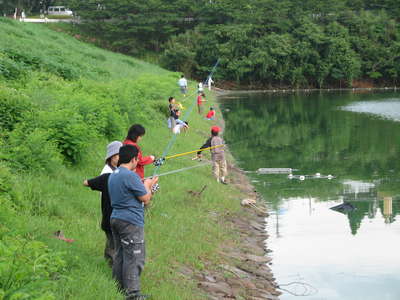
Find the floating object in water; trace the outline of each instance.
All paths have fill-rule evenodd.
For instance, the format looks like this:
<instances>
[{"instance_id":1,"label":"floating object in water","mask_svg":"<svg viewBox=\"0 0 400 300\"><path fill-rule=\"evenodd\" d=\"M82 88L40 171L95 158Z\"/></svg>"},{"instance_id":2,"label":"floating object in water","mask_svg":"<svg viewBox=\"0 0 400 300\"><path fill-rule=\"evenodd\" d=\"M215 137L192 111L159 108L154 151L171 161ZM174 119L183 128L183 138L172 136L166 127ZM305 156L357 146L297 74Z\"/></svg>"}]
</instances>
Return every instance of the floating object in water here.
<instances>
[{"instance_id":1,"label":"floating object in water","mask_svg":"<svg viewBox=\"0 0 400 300\"><path fill-rule=\"evenodd\" d=\"M288 175L288 179L298 179L302 181L306 179L326 179L330 180L335 178L335 177L329 174L330 175L322 175L319 173L314 174L316 175L296 175L290 174Z\"/></svg>"},{"instance_id":2,"label":"floating object in water","mask_svg":"<svg viewBox=\"0 0 400 300\"><path fill-rule=\"evenodd\" d=\"M357 208L350 203L345 202L341 204L330 208L331 209L340 212L345 213L353 211Z\"/></svg>"},{"instance_id":3,"label":"floating object in water","mask_svg":"<svg viewBox=\"0 0 400 300\"><path fill-rule=\"evenodd\" d=\"M288 168L259 168L257 171L258 174L290 174L294 171L298 171L296 169Z\"/></svg>"}]
</instances>

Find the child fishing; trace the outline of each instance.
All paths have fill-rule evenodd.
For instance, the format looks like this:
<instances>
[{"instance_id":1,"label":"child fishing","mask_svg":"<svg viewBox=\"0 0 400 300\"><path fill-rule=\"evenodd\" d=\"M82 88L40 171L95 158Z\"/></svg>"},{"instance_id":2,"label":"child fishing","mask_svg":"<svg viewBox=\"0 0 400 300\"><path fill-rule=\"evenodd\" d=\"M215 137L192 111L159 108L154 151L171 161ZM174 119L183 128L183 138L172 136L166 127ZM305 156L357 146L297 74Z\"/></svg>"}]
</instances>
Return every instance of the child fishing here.
<instances>
[{"instance_id":1,"label":"child fishing","mask_svg":"<svg viewBox=\"0 0 400 300\"><path fill-rule=\"evenodd\" d=\"M211 108L210 106L210 109L206 116L206 119L209 120L214 120L215 115L215 111L212 106Z\"/></svg>"},{"instance_id":2,"label":"child fishing","mask_svg":"<svg viewBox=\"0 0 400 300\"><path fill-rule=\"evenodd\" d=\"M211 126L211 136L203 145L197 153L198 159L201 159L202 154L200 153L204 150L200 150L211 147L213 147L210 149L212 161L212 168L213 174L217 181L223 184L227 184L226 180L227 172L227 166L223 147L224 143L223 139L218 135L221 130L218 126Z\"/></svg>"}]
</instances>

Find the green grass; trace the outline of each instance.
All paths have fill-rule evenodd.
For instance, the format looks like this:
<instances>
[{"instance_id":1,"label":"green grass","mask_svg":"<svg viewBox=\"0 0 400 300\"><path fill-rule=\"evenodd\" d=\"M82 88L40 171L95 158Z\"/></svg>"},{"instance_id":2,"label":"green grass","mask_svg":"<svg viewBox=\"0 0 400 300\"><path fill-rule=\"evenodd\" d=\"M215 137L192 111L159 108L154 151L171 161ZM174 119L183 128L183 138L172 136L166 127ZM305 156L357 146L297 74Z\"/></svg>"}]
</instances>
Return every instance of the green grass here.
<instances>
[{"instance_id":1,"label":"green grass","mask_svg":"<svg viewBox=\"0 0 400 300\"><path fill-rule=\"evenodd\" d=\"M53 253L64 260L50 277L40 277L45 285L39 291L52 293L49 299L123 299L116 289L110 270L103 258L105 238L100 228L100 195L82 186L82 180L98 175L104 163L103 158L107 143L115 139L123 139L130 124L141 122L146 128L146 134L141 143L144 154L160 156L171 137L164 113L169 95L173 95L188 108L195 97L181 98L177 85L178 75L133 58L105 51L83 43L62 33L51 31L42 25L21 23L0 18L0 98L0 107L6 103L18 103L24 98L32 107L23 105L12 123L2 123L0 163L11 168L11 174L0 175L0 217L4 217L0 225L0 245L5 237L20 237L29 241L40 241ZM211 176L211 165L160 178L160 188L146 214L147 263L142 277L143 291L161 299L207 299L197 288L195 281L183 276L179 270L183 266L200 271L207 265L217 267L221 259L217 254L219 246L226 242L235 243L234 233L221 222L224 215L237 212L239 208L238 193L233 187L220 185ZM205 120L194 110L189 118L190 128L187 134L181 134L172 148L170 154L193 150L201 146L209 134L210 122ZM195 165L189 156L169 160L161 169L162 172ZM75 239L74 243L66 243L52 237L56 230L63 230L66 237ZM208 185L201 198L194 198L188 194L187 190L200 190L204 185ZM41 130L29 145L25 142L37 127ZM43 157L38 156L44 144L51 150ZM7 269L1 269L2 263L0 258L0 275L8 276ZM208 94L206 108L213 103L213 96ZM5 289L0 278L0 300ZM147 176L152 173L152 165L146 168ZM26 274L34 274L28 263ZM6 150L8 145L12 145L11 156ZM65 148L78 151L69 155ZM16 102L6 102L14 96ZM191 83L192 93L196 84ZM4 106L5 113L11 111Z\"/></svg>"}]
</instances>

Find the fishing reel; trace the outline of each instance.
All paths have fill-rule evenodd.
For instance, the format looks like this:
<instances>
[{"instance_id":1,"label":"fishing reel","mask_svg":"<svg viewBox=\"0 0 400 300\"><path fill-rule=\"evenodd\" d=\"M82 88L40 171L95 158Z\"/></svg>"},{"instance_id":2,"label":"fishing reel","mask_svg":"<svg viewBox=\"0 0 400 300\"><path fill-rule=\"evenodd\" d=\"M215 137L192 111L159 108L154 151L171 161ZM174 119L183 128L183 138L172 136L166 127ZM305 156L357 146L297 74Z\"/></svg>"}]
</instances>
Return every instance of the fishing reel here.
<instances>
[{"instance_id":1,"label":"fishing reel","mask_svg":"<svg viewBox=\"0 0 400 300\"><path fill-rule=\"evenodd\" d=\"M158 190L159 192L160 187L158 183L157 183L153 185L151 189L151 193L153 194L157 192Z\"/></svg>"},{"instance_id":2,"label":"fishing reel","mask_svg":"<svg viewBox=\"0 0 400 300\"><path fill-rule=\"evenodd\" d=\"M165 159L164 157L160 157L162 158L155 159L153 163L155 167L162 166L164 164L165 160Z\"/></svg>"}]
</instances>

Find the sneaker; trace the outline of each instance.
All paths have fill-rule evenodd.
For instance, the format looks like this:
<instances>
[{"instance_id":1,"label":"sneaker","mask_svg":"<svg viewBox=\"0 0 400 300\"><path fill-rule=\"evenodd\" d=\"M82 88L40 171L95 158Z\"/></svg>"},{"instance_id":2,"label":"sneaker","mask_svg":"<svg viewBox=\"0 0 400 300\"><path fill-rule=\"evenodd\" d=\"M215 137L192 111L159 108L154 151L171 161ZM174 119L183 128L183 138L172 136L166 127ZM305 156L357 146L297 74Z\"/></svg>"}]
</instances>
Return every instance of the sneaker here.
<instances>
[{"instance_id":1,"label":"sneaker","mask_svg":"<svg viewBox=\"0 0 400 300\"><path fill-rule=\"evenodd\" d=\"M224 180L221 180L220 182L225 185L229 184Z\"/></svg>"}]
</instances>

